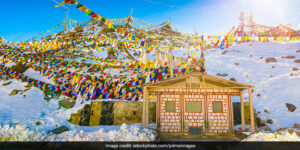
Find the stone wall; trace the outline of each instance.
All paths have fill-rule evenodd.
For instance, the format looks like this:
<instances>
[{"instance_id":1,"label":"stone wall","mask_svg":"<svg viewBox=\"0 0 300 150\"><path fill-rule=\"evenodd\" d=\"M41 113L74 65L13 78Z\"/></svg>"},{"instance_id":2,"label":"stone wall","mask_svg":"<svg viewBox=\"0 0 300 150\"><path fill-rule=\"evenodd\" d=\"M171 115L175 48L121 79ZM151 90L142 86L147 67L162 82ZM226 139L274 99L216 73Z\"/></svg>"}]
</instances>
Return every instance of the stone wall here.
<instances>
[{"instance_id":1,"label":"stone wall","mask_svg":"<svg viewBox=\"0 0 300 150\"><path fill-rule=\"evenodd\" d=\"M124 123L129 124L140 123L142 122L143 106L143 102L136 102L114 101L106 101L98 102L100 101L96 101L89 104L87 104L75 114L71 114L71 118L70 119L71 123L76 124L83 126L87 126L108 125L120 125ZM154 102L149 102L149 122L151 123L155 123L156 121L156 103Z\"/></svg>"}]
</instances>

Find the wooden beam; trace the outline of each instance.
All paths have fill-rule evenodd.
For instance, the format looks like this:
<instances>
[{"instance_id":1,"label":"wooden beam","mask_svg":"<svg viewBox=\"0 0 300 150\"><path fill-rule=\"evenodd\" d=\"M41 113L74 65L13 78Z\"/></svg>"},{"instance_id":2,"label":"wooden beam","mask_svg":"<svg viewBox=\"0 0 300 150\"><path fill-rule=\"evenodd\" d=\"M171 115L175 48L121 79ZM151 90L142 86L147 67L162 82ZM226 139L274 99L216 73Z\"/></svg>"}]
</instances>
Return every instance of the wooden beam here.
<instances>
[{"instance_id":1,"label":"wooden beam","mask_svg":"<svg viewBox=\"0 0 300 150\"><path fill-rule=\"evenodd\" d=\"M145 104L146 108L145 106L146 111L145 112L146 116L145 121L145 127L148 128L149 122L149 105L148 94L148 90L146 87L145 91L145 95L146 105Z\"/></svg>"},{"instance_id":2,"label":"wooden beam","mask_svg":"<svg viewBox=\"0 0 300 150\"><path fill-rule=\"evenodd\" d=\"M248 90L249 96L249 100L250 114L250 121L251 133L254 133L255 132L254 119L254 110L253 106L252 93L252 88L249 88Z\"/></svg>"},{"instance_id":3,"label":"wooden beam","mask_svg":"<svg viewBox=\"0 0 300 150\"><path fill-rule=\"evenodd\" d=\"M147 90L146 86L144 86L143 91L143 109L142 122L142 126L143 128L147 128L148 127L147 123L146 119L147 121L146 104L147 102L145 101L149 100L147 98Z\"/></svg>"},{"instance_id":4,"label":"wooden beam","mask_svg":"<svg viewBox=\"0 0 300 150\"><path fill-rule=\"evenodd\" d=\"M241 125L243 132L245 129L245 123L244 108L243 95L243 91L240 92L240 97L241 111Z\"/></svg>"}]
</instances>

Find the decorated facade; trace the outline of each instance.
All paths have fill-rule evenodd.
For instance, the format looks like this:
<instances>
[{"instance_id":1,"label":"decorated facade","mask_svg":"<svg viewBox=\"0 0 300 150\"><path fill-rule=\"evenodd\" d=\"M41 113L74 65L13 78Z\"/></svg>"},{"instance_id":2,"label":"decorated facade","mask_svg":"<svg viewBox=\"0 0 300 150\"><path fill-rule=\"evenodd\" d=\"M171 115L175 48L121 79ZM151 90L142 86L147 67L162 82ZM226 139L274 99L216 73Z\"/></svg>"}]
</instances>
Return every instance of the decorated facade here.
<instances>
[{"instance_id":1,"label":"decorated facade","mask_svg":"<svg viewBox=\"0 0 300 150\"><path fill-rule=\"evenodd\" d=\"M248 90L249 94L250 112L251 132L254 132L254 113L252 101L252 90L253 86L229 80L219 78L201 73L192 73L179 77L172 78L167 80L145 85L144 88L144 103L143 126L148 127L148 105L150 99L156 102L156 125L159 136L164 137L195 137L216 136L214 135L222 136L233 135L234 131L233 109L232 102L232 96L240 96L241 104L242 124L242 128L245 128L243 97L243 91Z\"/></svg>"}]
</instances>

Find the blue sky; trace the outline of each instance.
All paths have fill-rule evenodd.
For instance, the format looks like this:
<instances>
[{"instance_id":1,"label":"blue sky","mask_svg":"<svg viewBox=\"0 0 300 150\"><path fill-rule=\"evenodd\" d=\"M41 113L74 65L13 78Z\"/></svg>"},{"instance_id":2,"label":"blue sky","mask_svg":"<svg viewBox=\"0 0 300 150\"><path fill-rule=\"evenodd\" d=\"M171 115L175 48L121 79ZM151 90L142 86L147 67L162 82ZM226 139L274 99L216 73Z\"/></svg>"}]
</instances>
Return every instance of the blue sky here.
<instances>
[{"instance_id":1,"label":"blue sky","mask_svg":"<svg viewBox=\"0 0 300 150\"><path fill-rule=\"evenodd\" d=\"M93 11L104 17L114 18L127 17L133 7L133 16L156 25L168 20L180 31L185 32L194 32L193 24L198 32L204 34L208 34L228 30L234 25L238 24L238 16L242 10L247 14L253 13L255 21L262 24L271 25L287 24L291 23L297 25L300 23L300 0L115 0L111 1L93 0L77 0L81 3ZM1 17L0 22L0 36L8 40L19 41L27 40L44 32L62 21L64 17L64 7L55 8L56 3L51 0L23 0L7 1L1 1L2 7L0 10ZM75 7L75 5L65 5L70 8L69 17L74 20L85 21L91 19ZM58 28L55 32L63 29ZM63 0L55 0L60 2Z\"/></svg>"}]
</instances>

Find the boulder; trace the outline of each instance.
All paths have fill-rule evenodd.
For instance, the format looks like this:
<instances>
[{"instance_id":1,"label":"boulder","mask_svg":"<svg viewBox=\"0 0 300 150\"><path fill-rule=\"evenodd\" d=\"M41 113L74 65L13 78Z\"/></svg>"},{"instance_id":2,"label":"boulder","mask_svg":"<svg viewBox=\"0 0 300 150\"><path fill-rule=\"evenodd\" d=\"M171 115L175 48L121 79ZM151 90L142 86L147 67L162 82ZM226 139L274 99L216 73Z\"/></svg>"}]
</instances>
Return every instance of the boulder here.
<instances>
[{"instance_id":1,"label":"boulder","mask_svg":"<svg viewBox=\"0 0 300 150\"><path fill-rule=\"evenodd\" d=\"M278 61L274 58L266 58L265 61L267 63L273 62L277 62Z\"/></svg>"},{"instance_id":2,"label":"boulder","mask_svg":"<svg viewBox=\"0 0 300 150\"><path fill-rule=\"evenodd\" d=\"M225 55L226 53L226 51L224 51L220 54Z\"/></svg>"},{"instance_id":3,"label":"boulder","mask_svg":"<svg viewBox=\"0 0 300 150\"><path fill-rule=\"evenodd\" d=\"M268 114L270 114L269 110L265 109L264 108L264 112Z\"/></svg>"},{"instance_id":4,"label":"boulder","mask_svg":"<svg viewBox=\"0 0 300 150\"><path fill-rule=\"evenodd\" d=\"M235 78L231 78L228 80L235 81L237 80Z\"/></svg>"},{"instance_id":5,"label":"boulder","mask_svg":"<svg viewBox=\"0 0 300 150\"><path fill-rule=\"evenodd\" d=\"M272 67L273 68L275 68L274 64Z\"/></svg>"},{"instance_id":6,"label":"boulder","mask_svg":"<svg viewBox=\"0 0 300 150\"><path fill-rule=\"evenodd\" d=\"M69 129L65 126L61 126L52 130L49 131L55 134L59 134L65 132L65 131L69 131Z\"/></svg>"},{"instance_id":7,"label":"boulder","mask_svg":"<svg viewBox=\"0 0 300 150\"><path fill-rule=\"evenodd\" d=\"M229 75L225 73L221 74L222 73L217 73L217 76L220 76L225 77Z\"/></svg>"},{"instance_id":8,"label":"boulder","mask_svg":"<svg viewBox=\"0 0 300 150\"><path fill-rule=\"evenodd\" d=\"M291 55L287 56L281 56L281 58L289 59L293 59L297 57L293 56L289 56Z\"/></svg>"},{"instance_id":9,"label":"boulder","mask_svg":"<svg viewBox=\"0 0 300 150\"><path fill-rule=\"evenodd\" d=\"M40 125L43 124L39 121L36 121L35 123L36 125Z\"/></svg>"},{"instance_id":10,"label":"boulder","mask_svg":"<svg viewBox=\"0 0 300 150\"><path fill-rule=\"evenodd\" d=\"M272 119L268 119L266 122L269 124L272 124L273 122L273 120Z\"/></svg>"},{"instance_id":11,"label":"boulder","mask_svg":"<svg viewBox=\"0 0 300 150\"><path fill-rule=\"evenodd\" d=\"M286 130L288 128L280 128L275 131L277 132L281 132Z\"/></svg>"},{"instance_id":12,"label":"boulder","mask_svg":"<svg viewBox=\"0 0 300 150\"><path fill-rule=\"evenodd\" d=\"M234 63L235 65L239 65L239 63Z\"/></svg>"},{"instance_id":13,"label":"boulder","mask_svg":"<svg viewBox=\"0 0 300 150\"><path fill-rule=\"evenodd\" d=\"M299 48L296 52L300 53L300 49Z\"/></svg>"},{"instance_id":14,"label":"boulder","mask_svg":"<svg viewBox=\"0 0 300 150\"><path fill-rule=\"evenodd\" d=\"M67 108L71 108L75 105L75 101L69 101L64 99L59 101L59 105L63 107L69 109Z\"/></svg>"},{"instance_id":15,"label":"boulder","mask_svg":"<svg viewBox=\"0 0 300 150\"><path fill-rule=\"evenodd\" d=\"M2 86L6 86L12 83L10 80L9 82L3 83Z\"/></svg>"},{"instance_id":16,"label":"boulder","mask_svg":"<svg viewBox=\"0 0 300 150\"><path fill-rule=\"evenodd\" d=\"M18 94L21 90L18 90L14 89L9 95L9 96L13 96Z\"/></svg>"},{"instance_id":17,"label":"boulder","mask_svg":"<svg viewBox=\"0 0 300 150\"><path fill-rule=\"evenodd\" d=\"M300 69L295 67L291 70L296 71L298 71Z\"/></svg>"},{"instance_id":18,"label":"boulder","mask_svg":"<svg viewBox=\"0 0 300 150\"><path fill-rule=\"evenodd\" d=\"M298 59L293 62L297 63L300 63L300 59Z\"/></svg>"},{"instance_id":19,"label":"boulder","mask_svg":"<svg viewBox=\"0 0 300 150\"><path fill-rule=\"evenodd\" d=\"M263 129L265 131L271 131L271 130L268 126L264 126L260 129Z\"/></svg>"},{"instance_id":20,"label":"boulder","mask_svg":"<svg viewBox=\"0 0 300 150\"><path fill-rule=\"evenodd\" d=\"M294 131L294 129L290 128L287 130L291 135Z\"/></svg>"},{"instance_id":21,"label":"boulder","mask_svg":"<svg viewBox=\"0 0 300 150\"><path fill-rule=\"evenodd\" d=\"M290 112L294 112L296 110L296 106L292 104L288 103L286 103L286 106Z\"/></svg>"},{"instance_id":22,"label":"boulder","mask_svg":"<svg viewBox=\"0 0 300 150\"><path fill-rule=\"evenodd\" d=\"M16 71L18 73L23 73L30 67L28 67L24 65L20 62L19 62L13 66L12 67L11 69L14 71Z\"/></svg>"}]
</instances>

